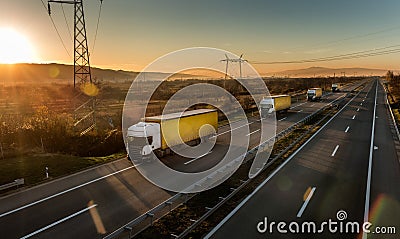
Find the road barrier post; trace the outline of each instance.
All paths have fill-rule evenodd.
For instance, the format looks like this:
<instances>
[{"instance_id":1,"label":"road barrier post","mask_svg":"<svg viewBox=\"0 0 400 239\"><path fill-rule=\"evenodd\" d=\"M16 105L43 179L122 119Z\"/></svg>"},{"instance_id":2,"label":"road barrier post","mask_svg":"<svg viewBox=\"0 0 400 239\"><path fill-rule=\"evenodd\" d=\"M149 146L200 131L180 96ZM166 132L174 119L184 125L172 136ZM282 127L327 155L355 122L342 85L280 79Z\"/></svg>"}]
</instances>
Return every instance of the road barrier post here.
<instances>
[{"instance_id":1,"label":"road barrier post","mask_svg":"<svg viewBox=\"0 0 400 239\"><path fill-rule=\"evenodd\" d=\"M0 147L1 155L2 159L4 159L4 155L2 145L0 142Z\"/></svg>"}]
</instances>

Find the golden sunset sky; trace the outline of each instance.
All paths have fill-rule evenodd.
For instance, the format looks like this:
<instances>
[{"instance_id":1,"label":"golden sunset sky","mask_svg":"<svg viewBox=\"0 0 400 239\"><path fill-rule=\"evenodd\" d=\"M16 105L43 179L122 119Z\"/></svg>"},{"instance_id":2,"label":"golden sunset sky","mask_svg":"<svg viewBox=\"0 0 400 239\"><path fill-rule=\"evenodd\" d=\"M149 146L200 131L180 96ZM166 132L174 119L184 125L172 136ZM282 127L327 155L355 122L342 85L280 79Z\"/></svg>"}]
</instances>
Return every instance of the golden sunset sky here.
<instances>
[{"instance_id":1,"label":"golden sunset sky","mask_svg":"<svg viewBox=\"0 0 400 239\"><path fill-rule=\"evenodd\" d=\"M393 46L388 49L399 49L400 35L400 0L338 0L334 1L308 0L297 1L291 0L255 0L251 1L227 0L214 1L210 0L197 1L173 0L104 0L95 48L91 54L91 64L98 67L139 71L160 56L179 49L198 46L220 48L239 55L244 53L244 58L252 62L288 61L326 57ZM0 1L0 63L31 62L47 63L52 62L72 64L73 44L71 37L73 26L73 9L71 5L63 4L64 14L60 5L52 4L52 16L67 50L65 50L52 24L45 8L40 0ZM370 57L335 61L289 64L255 65L260 73L273 72L289 69L296 69L317 66L337 68L346 67L359 67L389 69L398 69L399 53ZM84 0L89 48L92 51L100 0Z\"/></svg>"}]
</instances>

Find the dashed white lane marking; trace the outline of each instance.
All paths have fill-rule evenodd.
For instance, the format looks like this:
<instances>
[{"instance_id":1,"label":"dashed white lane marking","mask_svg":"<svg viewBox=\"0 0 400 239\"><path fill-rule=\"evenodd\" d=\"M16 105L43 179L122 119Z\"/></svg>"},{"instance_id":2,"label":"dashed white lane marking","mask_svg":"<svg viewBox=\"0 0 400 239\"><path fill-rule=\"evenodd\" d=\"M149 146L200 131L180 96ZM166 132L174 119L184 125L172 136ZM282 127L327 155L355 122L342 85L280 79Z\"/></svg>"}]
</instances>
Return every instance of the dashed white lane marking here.
<instances>
[{"instance_id":1,"label":"dashed white lane marking","mask_svg":"<svg viewBox=\"0 0 400 239\"><path fill-rule=\"evenodd\" d=\"M293 109L305 104L309 102L305 102L300 104L299 104L291 108Z\"/></svg>"},{"instance_id":2,"label":"dashed white lane marking","mask_svg":"<svg viewBox=\"0 0 400 239\"><path fill-rule=\"evenodd\" d=\"M249 136L261 130L259 129L257 130L256 130L247 134L246 136Z\"/></svg>"},{"instance_id":3,"label":"dashed white lane marking","mask_svg":"<svg viewBox=\"0 0 400 239\"><path fill-rule=\"evenodd\" d=\"M288 118L286 117L283 118L277 121L282 121Z\"/></svg>"},{"instance_id":4,"label":"dashed white lane marking","mask_svg":"<svg viewBox=\"0 0 400 239\"><path fill-rule=\"evenodd\" d=\"M349 131L350 127L348 125L346 129L345 128L345 133L347 133Z\"/></svg>"},{"instance_id":5,"label":"dashed white lane marking","mask_svg":"<svg viewBox=\"0 0 400 239\"><path fill-rule=\"evenodd\" d=\"M339 147L339 145L337 145L331 155L333 157L334 157Z\"/></svg>"},{"instance_id":6,"label":"dashed white lane marking","mask_svg":"<svg viewBox=\"0 0 400 239\"><path fill-rule=\"evenodd\" d=\"M352 120L354 120L356 116L355 114L352 118Z\"/></svg>"},{"instance_id":7,"label":"dashed white lane marking","mask_svg":"<svg viewBox=\"0 0 400 239\"><path fill-rule=\"evenodd\" d=\"M254 123L258 121L254 121L255 122L251 122L247 124L242 125L227 131L221 133L210 137L211 138L217 137L219 136L235 130L243 127ZM261 120L257 120L259 121Z\"/></svg>"}]
</instances>

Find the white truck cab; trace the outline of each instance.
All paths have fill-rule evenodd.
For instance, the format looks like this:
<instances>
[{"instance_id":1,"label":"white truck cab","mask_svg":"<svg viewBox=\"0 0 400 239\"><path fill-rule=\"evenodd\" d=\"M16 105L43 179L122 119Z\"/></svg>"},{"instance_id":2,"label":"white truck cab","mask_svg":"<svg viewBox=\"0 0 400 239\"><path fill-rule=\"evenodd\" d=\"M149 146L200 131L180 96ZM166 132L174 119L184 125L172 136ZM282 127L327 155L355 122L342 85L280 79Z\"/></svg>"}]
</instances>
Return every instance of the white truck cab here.
<instances>
[{"instance_id":1,"label":"white truck cab","mask_svg":"<svg viewBox=\"0 0 400 239\"><path fill-rule=\"evenodd\" d=\"M263 115L263 117L265 117L264 115L272 114L275 110L274 106L274 102L273 98L265 98L261 100L260 104L260 108L261 112Z\"/></svg>"},{"instance_id":2,"label":"white truck cab","mask_svg":"<svg viewBox=\"0 0 400 239\"><path fill-rule=\"evenodd\" d=\"M126 138L126 144L127 151L131 159L135 161L146 159L147 160L152 158L154 152L158 157L162 157L167 154L171 153L171 147L177 145L189 143L193 143L198 144L202 138L217 132L218 126L218 111L214 109L200 109L196 110L192 110L181 113L173 113L162 115L146 117L140 122L133 125L128 128ZM203 128L204 125L209 125L213 127L207 129L204 136L200 134L201 129L206 129L208 127Z\"/></svg>"},{"instance_id":3,"label":"white truck cab","mask_svg":"<svg viewBox=\"0 0 400 239\"><path fill-rule=\"evenodd\" d=\"M127 152L134 152L136 155L130 155L134 157L140 155L143 157L146 156L150 156L151 152L161 147L161 139L160 124L155 123L140 122L136 124L129 127L127 133Z\"/></svg>"},{"instance_id":4,"label":"white truck cab","mask_svg":"<svg viewBox=\"0 0 400 239\"><path fill-rule=\"evenodd\" d=\"M308 89L307 94L307 99L308 101L312 101L319 100L322 96L322 89L320 88L310 88L312 89Z\"/></svg>"}]
</instances>

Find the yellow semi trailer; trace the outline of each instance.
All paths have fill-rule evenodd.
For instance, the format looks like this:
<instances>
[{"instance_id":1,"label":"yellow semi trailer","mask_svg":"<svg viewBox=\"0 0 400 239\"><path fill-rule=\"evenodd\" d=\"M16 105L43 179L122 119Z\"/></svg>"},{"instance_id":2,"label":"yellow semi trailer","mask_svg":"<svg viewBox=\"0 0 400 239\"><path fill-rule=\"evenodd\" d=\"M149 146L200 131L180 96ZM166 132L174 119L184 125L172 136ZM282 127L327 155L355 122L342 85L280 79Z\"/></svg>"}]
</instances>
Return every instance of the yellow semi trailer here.
<instances>
[{"instance_id":1,"label":"yellow semi trailer","mask_svg":"<svg viewBox=\"0 0 400 239\"><path fill-rule=\"evenodd\" d=\"M291 105L291 96L289 95L277 95L273 96L265 97L260 103L260 111L261 117L265 117L273 113L273 112L277 112L286 111L290 109Z\"/></svg>"},{"instance_id":2,"label":"yellow semi trailer","mask_svg":"<svg viewBox=\"0 0 400 239\"><path fill-rule=\"evenodd\" d=\"M307 95L307 100L310 101L315 101L321 99L323 93L321 88L310 88L309 90L308 88Z\"/></svg>"},{"instance_id":3,"label":"yellow semi trailer","mask_svg":"<svg viewBox=\"0 0 400 239\"><path fill-rule=\"evenodd\" d=\"M174 113L150 117L146 117L143 121L129 127L127 133L127 149L129 153L130 158L147 157L154 151L159 157L169 153L169 148L176 145L186 143L199 141L200 137L208 137L212 134L216 133L218 128L218 112L214 109L200 109L196 110L186 111L182 113Z\"/></svg>"}]
</instances>

